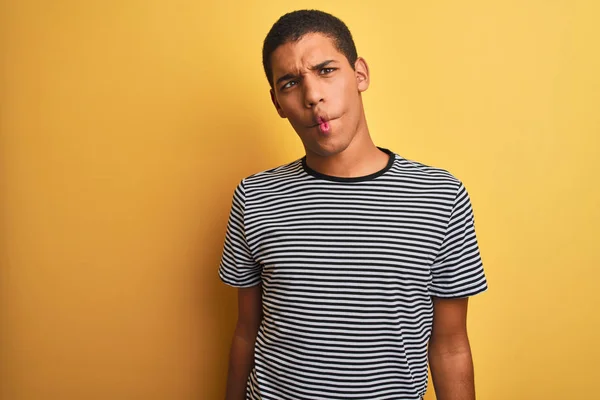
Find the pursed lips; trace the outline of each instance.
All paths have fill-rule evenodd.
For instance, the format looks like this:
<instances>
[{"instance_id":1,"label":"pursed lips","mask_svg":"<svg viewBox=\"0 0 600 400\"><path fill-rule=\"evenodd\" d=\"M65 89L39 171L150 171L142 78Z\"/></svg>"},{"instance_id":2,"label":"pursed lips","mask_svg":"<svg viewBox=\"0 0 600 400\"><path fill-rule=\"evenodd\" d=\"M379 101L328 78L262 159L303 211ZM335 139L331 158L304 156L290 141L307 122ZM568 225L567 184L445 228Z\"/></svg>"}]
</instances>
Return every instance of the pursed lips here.
<instances>
[{"instance_id":1,"label":"pursed lips","mask_svg":"<svg viewBox=\"0 0 600 400\"><path fill-rule=\"evenodd\" d=\"M309 128L312 128L317 127L323 123L328 123L338 118L330 118L318 117L317 119L317 123L314 124L309 126Z\"/></svg>"}]
</instances>

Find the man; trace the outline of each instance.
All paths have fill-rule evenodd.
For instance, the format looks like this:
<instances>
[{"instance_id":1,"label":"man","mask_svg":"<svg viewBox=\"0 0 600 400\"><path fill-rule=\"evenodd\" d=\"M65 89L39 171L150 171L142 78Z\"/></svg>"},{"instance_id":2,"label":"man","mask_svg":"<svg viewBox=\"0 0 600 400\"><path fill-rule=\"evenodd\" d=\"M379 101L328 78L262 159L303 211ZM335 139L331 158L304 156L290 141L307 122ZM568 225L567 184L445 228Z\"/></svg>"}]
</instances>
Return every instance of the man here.
<instances>
[{"instance_id":1,"label":"man","mask_svg":"<svg viewBox=\"0 0 600 400\"><path fill-rule=\"evenodd\" d=\"M275 23L264 42L263 61L273 103L281 118L287 118L303 143L306 155L300 160L244 178L235 191L219 273L223 282L238 288L239 314L231 349L226 399L230 400L381 399L421 399L426 390L429 363L438 400L475 400L472 359L466 328L467 298L487 289L477 243L470 200L462 183L448 172L408 160L388 150L375 146L369 135L361 95L369 86L369 71L366 61L358 56L350 32L342 21L324 12L304 10L286 14Z\"/></svg>"}]
</instances>

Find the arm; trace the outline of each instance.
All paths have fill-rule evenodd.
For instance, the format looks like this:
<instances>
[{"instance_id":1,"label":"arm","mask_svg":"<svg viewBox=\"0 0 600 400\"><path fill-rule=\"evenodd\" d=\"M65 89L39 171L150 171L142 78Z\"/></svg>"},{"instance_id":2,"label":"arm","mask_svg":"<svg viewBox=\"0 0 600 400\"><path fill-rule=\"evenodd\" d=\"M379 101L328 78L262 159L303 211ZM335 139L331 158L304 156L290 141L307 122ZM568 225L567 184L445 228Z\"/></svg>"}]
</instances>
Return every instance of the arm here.
<instances>
[{"instance_id":1,"label":"arm","mask_svg":"<svg viewBox=\"0 0 600 400\"><path fill-rule=\"evenodd\" d=\"M429 363L436 396L438 400L475 400L474 377L473 365L466 324L468 298L446 299L433 297L433 324L431 337L429 343Z\"/></svg>"},{"instance_id":2,"label":"arm","mask_svg":"<svg viewBox=\"0 0 600 400\"><path fill-rule=\"evenodd\" d=\"M247 380L254 364L254 346L256 337L262 318L262 287L260 284L249 288L242 288L238 289L238 318L231 346L229 364L229 368L227 381L226 400L244 400L245 398Z\"/></svg>"}]
</instances>

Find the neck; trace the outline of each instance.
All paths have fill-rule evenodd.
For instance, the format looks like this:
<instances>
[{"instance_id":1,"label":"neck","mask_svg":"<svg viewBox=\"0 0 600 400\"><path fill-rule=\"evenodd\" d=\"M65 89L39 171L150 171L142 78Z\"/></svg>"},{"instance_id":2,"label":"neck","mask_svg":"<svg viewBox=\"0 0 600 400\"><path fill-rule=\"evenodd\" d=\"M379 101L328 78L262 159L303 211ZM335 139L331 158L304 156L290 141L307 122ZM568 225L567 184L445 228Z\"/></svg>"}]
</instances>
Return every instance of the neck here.
<instances>
[{"instance_id":1,"label":"neck","mask_svg":"<svg viewBox=\"0 0 600 400\"><path fill-rule=\"evenodd\" d=\"M307 151L306 158L307 165L312 169L322 174L332 176L343 178L351 178L365 176L375 173L385 168L389 160L389 155L377 148L370 136L365 123L351 142L344 150L336 154L327 156L323 156Z\"/></svg>"}]
</instances>

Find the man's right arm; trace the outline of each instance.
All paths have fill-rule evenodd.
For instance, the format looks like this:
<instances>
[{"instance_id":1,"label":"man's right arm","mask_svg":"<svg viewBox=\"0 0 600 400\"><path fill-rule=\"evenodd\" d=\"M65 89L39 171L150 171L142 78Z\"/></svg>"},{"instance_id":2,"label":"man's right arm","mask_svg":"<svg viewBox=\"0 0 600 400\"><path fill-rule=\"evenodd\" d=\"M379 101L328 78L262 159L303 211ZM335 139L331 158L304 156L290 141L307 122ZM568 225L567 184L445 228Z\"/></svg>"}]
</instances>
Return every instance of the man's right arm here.
<instances>
[{"instance_id":1,"label":"man's right arm","mask_svg":"<svg viewBox=\"0 0 600 400\"><path fill-rule=\"evenodd\" d=\"M254 365L254 346L259 327L262 319L262 284L251 287L238 289L238 318L231 346L227 381L226 400L245 400L246 386L249 375Z\"/></svg>"}]
</instances>

